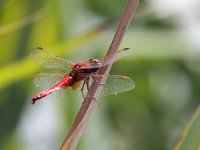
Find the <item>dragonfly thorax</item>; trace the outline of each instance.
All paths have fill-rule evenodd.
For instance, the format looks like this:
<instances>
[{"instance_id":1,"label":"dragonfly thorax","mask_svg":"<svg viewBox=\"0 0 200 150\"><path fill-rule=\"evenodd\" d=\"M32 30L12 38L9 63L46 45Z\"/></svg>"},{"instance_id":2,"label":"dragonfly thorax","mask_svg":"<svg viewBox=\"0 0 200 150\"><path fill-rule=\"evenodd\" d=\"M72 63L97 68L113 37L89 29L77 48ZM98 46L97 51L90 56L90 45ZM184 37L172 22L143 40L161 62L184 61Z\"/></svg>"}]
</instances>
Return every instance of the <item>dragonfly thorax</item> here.
<instances>
[{"instance_id":1,"label":"dragonfly thorax","mask_svg":"<svg viewBox=\"0 0 200 150\"><path fill-rule=\"evenodd\" d=\"M85 62L81 62L77 64L74 66L69 74L69 76L73 77L76 82L80 80L83 80L87 77L92 73L97 72L100 67L100 64L98 60L96 59L90 59L89 61Z\"/></svg>"}]
</instances>

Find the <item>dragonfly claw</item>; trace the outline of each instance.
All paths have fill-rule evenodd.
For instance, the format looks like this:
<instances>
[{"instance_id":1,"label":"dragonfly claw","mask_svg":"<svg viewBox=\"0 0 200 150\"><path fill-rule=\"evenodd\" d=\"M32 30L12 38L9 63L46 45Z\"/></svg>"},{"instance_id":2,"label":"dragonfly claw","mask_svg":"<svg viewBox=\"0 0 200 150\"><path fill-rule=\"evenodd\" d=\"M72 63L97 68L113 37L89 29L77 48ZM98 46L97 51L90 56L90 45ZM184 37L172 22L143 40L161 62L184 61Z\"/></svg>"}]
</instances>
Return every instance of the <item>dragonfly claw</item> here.
<instances>
[{"instance_id":1,"label":"dragonfly claw","mask_svg":"<svg viewBox=\"0 0 200 150\"><path fill-rule=\"evenodd\" d=\"M32 104L36 104L34 103L38 100L35 98L32 99Z\"/></svg>"}]
</instances>

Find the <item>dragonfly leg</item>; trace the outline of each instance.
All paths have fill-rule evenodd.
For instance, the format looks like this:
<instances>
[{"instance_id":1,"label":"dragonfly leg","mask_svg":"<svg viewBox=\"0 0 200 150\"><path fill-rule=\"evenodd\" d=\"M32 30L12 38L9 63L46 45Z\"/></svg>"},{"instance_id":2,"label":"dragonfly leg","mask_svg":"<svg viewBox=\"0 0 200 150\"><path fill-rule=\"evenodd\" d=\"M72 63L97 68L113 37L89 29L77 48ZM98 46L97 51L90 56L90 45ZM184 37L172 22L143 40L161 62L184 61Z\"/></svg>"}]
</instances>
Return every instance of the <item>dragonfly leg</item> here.
<instances>
[{"instance_id":1,"label":"dragonfly leg","mask_svg":"<svg viewBox=\"0 0 200 150\"><path fill-rule=\"evenodd\" d=\"M86 78L84 81L81 91L82 91L82 95L84 95L83 90L83 89L86 83L87 88L87 90L91 96L93 94L90 93L89 86L89 78L90 80L89 76L87 77ZM93 98L99 106L101 105L97 102L97 101L95 97L93 97ZM85 96L85 98L86 98L86 97Z\"/></svg>"},{"instance_id":2,"label":"dragonfly leg","mask_svg":"<svg viewBox=\"0 0 200 150\"><path fill-rule=\"evenodd\" d=\"M100 83L99 81L96 81L98 80L94 77L101 76L96 74L95 76L93 75L91 75L93 79L96 83L100 85L104 85L104 83Z\"/></svg>"},{"instance_id":3,"label":"dragonfly leg","mask_svg":"<svg viewBox=\"0 0 200 150\"><path fill-rule=\"evenodd\" d=\"M82 95L85 101L86 97L84 93L84 87L86 86L88 92L90 92L89 89L89 77L86 77L83 83L81 90ZM91 96L91 93L90 94Z\"/></svg>"},{"instance_id":4,"label":"dragonfly leg","mask_svg":"<svg viewBox=\"0 0 200 150\"><path fill-rule=\"evenodd\" d=\"M86 84L88 92L89 90L89 77L86 78Z\"/></svg>"},{"instance_id":5,"label":"dragonfly leg","mask_svg":"<svg viewBox=\"0 0 200 150\"><path fill-rule=\"evenodd\" d=\"M84 87L86 83L86 79L85 79L82 86L81 91L82 95L85 101L86 97L87 96L85 96L83 91L84 89Z\"/></svg>"},{"instance_id":6,"label":"dragonfly leg","mask_svg":"<svg viewBox=\"0 0 200 150\"><path fill-rule=\"evenodd\" d=\"M85 78L85 82L87 90L90 94L91 95L89 88L89 76Z\"/></svg>"}]
</instances>

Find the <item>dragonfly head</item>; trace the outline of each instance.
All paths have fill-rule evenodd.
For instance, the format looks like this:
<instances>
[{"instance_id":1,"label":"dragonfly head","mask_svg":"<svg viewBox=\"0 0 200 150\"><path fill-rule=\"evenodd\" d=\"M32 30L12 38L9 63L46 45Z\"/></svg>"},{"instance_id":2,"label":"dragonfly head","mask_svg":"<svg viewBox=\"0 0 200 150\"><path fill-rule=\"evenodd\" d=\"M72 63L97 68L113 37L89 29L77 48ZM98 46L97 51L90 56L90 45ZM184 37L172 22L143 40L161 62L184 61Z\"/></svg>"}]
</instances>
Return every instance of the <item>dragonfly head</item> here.
<instances>
[{"instance_id":1,"label":"dragonfly head","mask_svg":"<svg viewBox=\"0 0 200 150\"><path fill-rule=\"evenodd\" d=\"M91 59L90 58L89 63L93 65L100 66L100 62L96 59Z\"/></svg>"},{"instance_id":2,"label":"dragonfly head","mask_svg":"<svg viewBox=\"0 0 200 150\"><path fill-rule=\"evenodd\" d=\"M101 66L100 62L98 61L100 60L94 59L90 59L89 62L91 69L94 68L92 69L97 69L98 70Z\"/></svg>"},{"instance_id":3,"label":"dragonfly head","mask_svg":"<svg viewBox=\"0 0 200 150\"><path fill-rule=\"evenodd\" d=\"M78 74L82 73L87 74L91 74L93 72L99 71L98 70L101 66L100 62L96 59L91 59L85 62L81 62L75 65L70 73L72 75L70 76L75 76L75 74L80 73Z\"/></svg>"}]
</instances>

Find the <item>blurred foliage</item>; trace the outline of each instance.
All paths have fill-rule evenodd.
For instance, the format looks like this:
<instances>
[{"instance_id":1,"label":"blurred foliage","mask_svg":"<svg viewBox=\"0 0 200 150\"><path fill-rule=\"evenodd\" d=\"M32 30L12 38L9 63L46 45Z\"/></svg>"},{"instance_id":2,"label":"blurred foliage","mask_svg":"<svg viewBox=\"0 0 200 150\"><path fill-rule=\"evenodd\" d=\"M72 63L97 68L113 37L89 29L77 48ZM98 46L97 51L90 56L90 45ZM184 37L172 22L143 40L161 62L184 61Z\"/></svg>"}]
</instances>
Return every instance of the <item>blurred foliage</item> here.
<instances>
[{"instance_id":1,"label":"blurred foliage","mask_svg":"<svg viewBox=\"0 0 200 150\"><path fill-rule=\"evenodd\" d=\"M111 74L120 74L129 76L134 79L136 86L135 90L113 96L110 96L101 101L101 106L98 110L98 114L101 114L97 125L93 133L91 133L92 129L88 128L85 133L88 137L84 135L79 145L78 149L117 149L127 149L149 150L172 149L177 142L188 123L194 111L199 104L200 93L199 64L197 60L187 57L188 48L184 42L177 33L175 23L169 18L159 18L149 7L147 1L141 1L134 22L126 35L121 47L129 47L133 49L133 54L113 65ZM114 26L108 30L104 30L109 26L101 23L105 20L110 19L118 20L122 13L126 2L122 0L90 0L80 1L60 0L56 1L22 0L17 1L9 0L2 0L0 4L0 93L0 149L6 150L15 149L27 149L25 147L30 144L18 134L20 128L24 129L22 125L23 116L28 115L26 122L33 123L33 116L39 117L41 115L26 113L37 108L42 102L35 106L30 106L31 97L35 94L32 81L34 73L42 69L33 63L29 57L29 51L34 48L40 46L44 47L52 51L59 56L75 59L78 61L104 54L109 46L115 31ZM54 147L58 147L64 134L71 123L77 111L82 99L77 97L69 89L61 97L62 101L54 101L59 107L60 115L55 118L49 116L52 120L58 118L62 118L63 122L55 122L63 125L57 129L57 136L51 136L55 144ZM183 145L193 142L199 135L198 118L191 126L193 125ZM31 124L31 128L30 132L38 134L36 127ZM41 142L48 145L52 149L50 141L42 139ZM91 121L93 128L96 121L92 121L99 115L95 114ZM34 146L38 144L41 149L46 149L37 143L32 142ZM102 141L101 146L97 147L94 143L98 143ZM47 97L44 102L47 106L49 102ZM41 126L45 123L40 120ZM43 121L48 118L42 118ZM194 144L198 145L198 141Z\"/></svg>"},{"instance_id":2,"label":"blurred foliage","mask_svg":"<svg viewBox=\"0 0 200 150\"><path fill-rule=\"evenodd\" d=\"M121 15L124 9L124 7L126 3L126 1L122 0L112 0L108 1L104 0L87 0L85 1L84 1L86 6L93 12L100 16L107 18L113 18L117 19L122 16ZM140 5L137 11L136 18L136 20L134 24L138 24L139 26L143 26L147 28L153 28L157 29L160 28L165 29L174 28L173 23L167 20L161 20L160 18L156 17L154 12L149 8L148 9L148 5L147 1L143 0L140 0Z\"/></svg>"},{"instance_id":3,"label":"blurred foliage","mask_svg":"<svg viewBox=\"0 0 200 150\"><path fill-rule=\"evenodd\" d=\"M193 116L193 117L188 124L188 126L184 131L180 140L178 144L176 145L175 150L182 150L193 149L191 150L199 149L200 143L199 145L200 133L199 127L200 125L200 108L199 106L197 110Z\"/></svg>"},{"instance_id":4,"label":"blurred foliage","mask_svg":"<svg viewBox=\"0 0 200 150\"><path fill-rule=\"evenodd\" d=\"M85 1L87 6L89 6L90 9L94 12L95 12L100 15L107 17L117 17L121 16L122 13L124 9L124 7L126 3L126 1L122 0L112 0L108 1L104 0L98 1L100 0L87 0Z\"/></svg>"}]
</instances>

